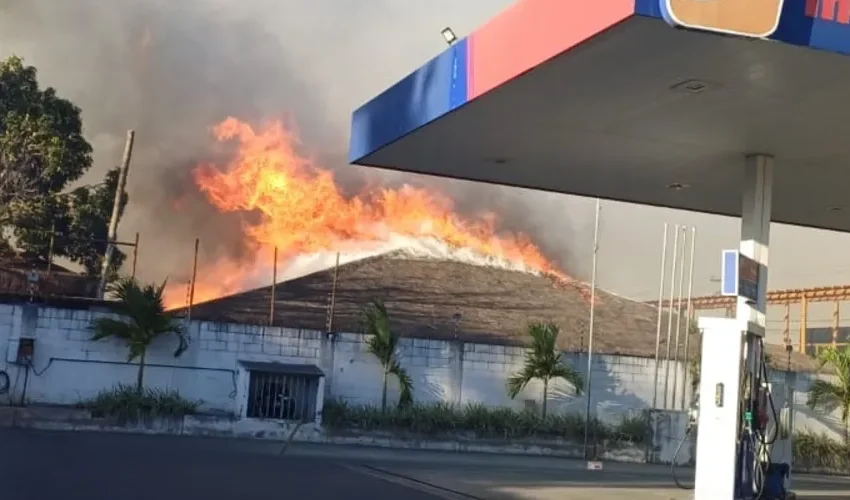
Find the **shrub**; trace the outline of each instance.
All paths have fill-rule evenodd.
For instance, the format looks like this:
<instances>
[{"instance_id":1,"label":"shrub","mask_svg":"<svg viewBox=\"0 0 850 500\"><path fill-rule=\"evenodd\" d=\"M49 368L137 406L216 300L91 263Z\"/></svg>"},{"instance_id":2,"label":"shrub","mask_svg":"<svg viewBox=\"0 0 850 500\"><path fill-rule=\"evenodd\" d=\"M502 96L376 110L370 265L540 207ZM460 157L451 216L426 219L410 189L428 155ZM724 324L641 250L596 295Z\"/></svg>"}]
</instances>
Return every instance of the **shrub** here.
<instances>
[{"instance_id":1,"label":"shrub","mask_svg":"<svg viewBox=\"0 0 850 500\"><path fill-rule=\"evenodd\" d=\"M794 432L793 443L793 454L795 461L804 466L824 469L837 472L850 472L850 446L832 438L824 433L816 433L809 430Z\"/></svg>"},{"instance_id":2,"label":"shrub","mask_svg":"<svg viewBox=\"0 0 850 500\"><path fill-rule=\"evenodd\" d=\"M495 408L477 404L471 404L461 408L456 408L444 403L417 405L385 411L373 406L352 405L342 401L327 401L323 410L323 425L330 430L355 429L365 431L385 431L407 433L422 436L435 436L466 433L478 438L513 439L530 438L558 438L575 441L584 440L585 418L579 414L550 414L543 418L531 411L518 411L508 408ZM642 444L648 435L648 420L643 416L623 419L620 425L609 426L594 418L590 422L590 438L595 442L612 439Z\"/></svg>"},{"instance_id":3,"label":"shrub","mask_svg":"<svg viewBox=\"0 0 850 500\"><path fill-rule=\"evenodd\" d=\"M135 386L119 384L110 389L102 391L92 398L82 402L77 406L90 410L94 416L106 416L116 418L120 421L136 421L148 418L180 418L197 412L199 402L191 401L184 398L175 391L145 388L140 393Z\"/></svg>"}]
</instances>

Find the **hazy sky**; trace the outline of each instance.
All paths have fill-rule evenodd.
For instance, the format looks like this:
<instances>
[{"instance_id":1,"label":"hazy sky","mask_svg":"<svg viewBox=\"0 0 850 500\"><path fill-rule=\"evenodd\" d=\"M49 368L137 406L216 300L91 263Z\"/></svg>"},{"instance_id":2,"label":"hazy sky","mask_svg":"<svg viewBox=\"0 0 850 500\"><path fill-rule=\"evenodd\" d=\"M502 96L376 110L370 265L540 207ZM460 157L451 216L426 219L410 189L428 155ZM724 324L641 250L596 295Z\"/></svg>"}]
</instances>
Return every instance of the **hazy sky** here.
<instances>
[{"instance_id":1,"label":"hazy sky","mask_svg":"<svg viewBox=\"0 0 850 500\"><path fill-rule=\"evenodd\" d=\"M182 183L209 124L227 113L240 113L246 118L294 114L308 146L332 167L344 167L351 111L446 47L439 31L449 25L462 36L506 6L512 0L74 0L7 0L0 5L0 58L15 52L39 68L42 81L82 106L88 135L96 148L96 174L118 161L126 128L137 128L139 148L130 179L131 206L121 231L126 235L141 229L149 242L141 253L141 266L152 270L187 257L170 244L176 237L186 239L187 230L225 233L220 223L202 209L182 223L165 224L169 214L161 201ZM738 220L607 202L603 204L599 265L599 285L621 294L646 299L657 297L662 226L664 222L697 226L695 294L710 294L719 288L711 279L719 273L720 249L737 247L739 225ZM845 250L850 238L840 234L773 225L770 256L770 288L800 287L843 283L850 280L850 267ZM521 220L551 253L553 247L577 274L589 276L593 201L551 194L498 190L509 202L523 206ZM494 192L455 185L445 188L460 198ZM398 174L386 174L384 178L398 181ZM179 247L189 252L189 241Z\"/></svg>"}]
</instances>

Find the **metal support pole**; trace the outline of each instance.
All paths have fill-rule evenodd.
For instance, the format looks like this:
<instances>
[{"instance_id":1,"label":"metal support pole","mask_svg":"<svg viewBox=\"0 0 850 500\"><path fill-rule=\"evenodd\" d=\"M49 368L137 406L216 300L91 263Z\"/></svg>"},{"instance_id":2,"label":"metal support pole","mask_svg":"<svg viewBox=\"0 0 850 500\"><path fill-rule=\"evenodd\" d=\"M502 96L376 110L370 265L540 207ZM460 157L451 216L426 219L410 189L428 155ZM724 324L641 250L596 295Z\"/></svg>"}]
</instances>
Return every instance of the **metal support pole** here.
<instances>
[{"instance_id":1,"label":"metal support pole","mask_svg":"<svg viewBox=\"0 0 850 500\"><path fill-rule=\"evenodd\" d=\"M663 308L664 281L666 270L666 261L668 234L668 223L665 222L663 235L661 257L659 295L657 307L657 321L655 351L655 368L654 373L653 396L652 408L657 410L658 389L660 366L660 343L662 326Z\"/></svg>"},{"instance_id":2,"label":"metal support pole","mask_svg":"<svg viewBox=\"0 0 850 500\"><path fill-rule=\"evenodd\" d=\"M595 317L595 299L597 272L597 264L600 220L601 206L601 200L597 198L595 212L594 235L592 259L591 286L591 296L589 310L588 345L588 356L585 387L586 399L586 408L584 438L584 449L585 459L590 459L588 454L589 450L590 417L592 394L592 388L591 384L592 376L592 352Z\"/></svg>"},{"instance_id":3,"label":"metal support pole","mask_svg":"<svg viewBox=\"0 0 850 500\"><path fill-rule=\"evenodd\" d=\"M685 395L687 391L690 372L689 368L690 364L690 343L693 320L694 313L692 309L692 300L694 276L694 261L695 255L696 227L692 227L691 231L689 259L689 269L688 288L686 302L687 319L686 326L686 333L684 349L685 353L684 374L683 389L681 401L681 408L685 409Z\"/></svg>"},{"instance_id":4,"label":"metal support pole","mask_svg":"<svg viewBox=\"0 0 850 500\"><path fill-rule=\"evenodd\" d=\"M274 326L276 295L277 268L278 258L278 248L279 247L275 246L273 252L273 269L271 289L270 303L269 318L269 326Z\"/></svg>"},{"instance_id":5,"label":"metal support pole","mask_svg":"<svg viewBox=\"0 0 850 500\"><path fill-rule=\"evenodd\" d=\"M687 228L682 225L682 251L680 259L679 271L678 296L676 312L676 320L675 337L673 359L673 378L672 389L671 406L675 409L678 389L679 357L682 319L682 306L684 289L685 261L686 258L685 249L688 239Z\"/></svg>"},{"instance_id":6,"label":"metal support pole","mask_svg":"<svg viewBox=\"0 0 850 500\"><path fill-rule=\"evenodd\" d=\"M670 290L668 312L668 321L666 339L665 372L663 408L668 410L670 363L671 340L673 321L673 306L675 294L676 263L676 259L678 255L679 224L674 227L674 236L673 249L671 263L671 271Z\"/></svg>"},{"instance_id":7,"label":"metal support pole","mask_svg":"<svg viewBox=\"0 0 850 500\"><path fill-rule=\"evenodd\" d=\"M110 223L108 232L106 249L104 254L100 280L98 291L98 298L103 298L105 291L108 274L115 248L115 241L117 238L117 233L118 225L121 213L121 203L125 190L128 173L131 159L135 133L132 129L127 132L127 137L121 166L119 171L119 175Z\"/></svg>"}]
</instances>

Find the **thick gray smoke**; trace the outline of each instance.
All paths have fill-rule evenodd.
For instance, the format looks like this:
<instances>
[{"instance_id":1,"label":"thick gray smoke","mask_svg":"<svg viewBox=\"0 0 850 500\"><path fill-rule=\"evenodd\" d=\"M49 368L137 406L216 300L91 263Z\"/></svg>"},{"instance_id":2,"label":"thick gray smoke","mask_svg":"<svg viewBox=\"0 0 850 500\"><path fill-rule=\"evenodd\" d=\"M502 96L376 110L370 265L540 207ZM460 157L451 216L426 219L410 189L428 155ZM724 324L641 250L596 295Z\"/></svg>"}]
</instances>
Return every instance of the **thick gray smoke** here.
<instances>
[{"instance_id":1,"label":"thick gray smoke","mask_svg":"<svg viewBox=\"0 0 850 500\"><path fill-rule=\"evenodd\" d=\"M405 182L434 186L450 194L465 213L486 209L500 213L508 230L523 230L553 258L573 272L584 276L586 266L576 260L572 242L588 240L584 222L590 214L585 204L553 195L355 169L345 166L350 110L444 48L438 31L449 24L459 33L469 32L512 0L457 1L339 0L5 0L0 3L0 58L15 53L39 69L42 83L53 87L82 107L86 133L96 150L95 167L85 181L93 181L119 161L126 129L137 130L137 143L128 187L131 201L120 234L124 240L141 231L140 270L145 279L159 279L168 274L179 279L188 271L194 236L202 239L202 258L240 253L242 240L237 217L218 214L194 189L189 174L197 161L211 158L209 126L230 115L247 120L287 117L296 122L305 147L327 167L338 169L345 184L359 183L366 176L377 176L390 185Z\"/></svg>"}]
</instances>

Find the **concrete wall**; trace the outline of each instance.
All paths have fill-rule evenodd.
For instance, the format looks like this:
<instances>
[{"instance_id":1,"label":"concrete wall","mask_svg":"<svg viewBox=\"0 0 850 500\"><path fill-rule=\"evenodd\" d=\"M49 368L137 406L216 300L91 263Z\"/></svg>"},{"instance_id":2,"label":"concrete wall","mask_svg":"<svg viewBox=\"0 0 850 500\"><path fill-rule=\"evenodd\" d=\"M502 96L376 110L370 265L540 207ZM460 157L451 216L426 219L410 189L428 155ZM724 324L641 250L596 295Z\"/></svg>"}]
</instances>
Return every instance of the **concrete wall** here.
<instances>
[{"instance_id":1,"label":"concrete wall","mask_svg":"<svg viewBox=\"0 0 850 500\"><path fill-rule=\"evenodd\" d=\"M314 364L325 371L324 394L358 404L378 404L381 392L381 369L374 357L367 352L363 334L326 335L315 331L194 321L189 327L190 349L179 358L173 358L174 340L166 338L156 342L147 355L146 386L176 389L186 397L202 401L204 409L244 415L248 377L240 362L249 361ZM0 371L8 372L12 389L0 398L0 404L20 401L25 386L25 400L34 403L73 404L119 382L130 384L134 382L138 367L126 362L127 348L118 341L90 342L88 328L93 317L106 312L50 308L31 305L0 305ZM460 404L474 403L521 408L540 406L542 388L540 382L531 383L515 401L508 398L504 387L508 377L522 367L524 352L522 348L420 339L403 339L400 346L400 361L414 380L414 399L421 403L442 401ZM599 355L592 358L591 395L592 411L610 423L653 405L655 364L651 359ZM794 376L796 424L840 435L836 417L824 418L804 408L806 388L810 382L810 375ZM550 388L550 411L584 412L587 400L560 382ZM33 369L26 371L12 362L19 337L33 337L36 345ZM681 404L685 370L684 364L670 365L668 407ZM587 367L587 354L565 354L565 360L584 375ZM666 366L659 369L658 406L663 406ZM395 401L398 393L395 381L390 379L390 401Z\"/></svg>"}]
</instances>

